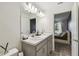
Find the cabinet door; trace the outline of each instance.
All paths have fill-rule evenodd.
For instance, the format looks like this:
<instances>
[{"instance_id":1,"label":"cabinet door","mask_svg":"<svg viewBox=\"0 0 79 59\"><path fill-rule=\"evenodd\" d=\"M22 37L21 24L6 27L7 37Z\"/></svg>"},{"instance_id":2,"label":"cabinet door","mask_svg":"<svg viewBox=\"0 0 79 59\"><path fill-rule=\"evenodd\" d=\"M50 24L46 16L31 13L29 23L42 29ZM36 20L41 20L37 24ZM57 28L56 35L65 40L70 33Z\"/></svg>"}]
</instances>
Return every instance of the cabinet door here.
<instances>
[{"instance_id":1,"label":"cabinet door","mask_svg":"<svg viewBox=\"0 0 79 59\"><path fill-rule=\"evenodd\" d=\"M45 45L37 52L37 56L47 56L47 45Z\"/></svg>"},{"instance_id":2,"label":"cabinet door","mask_svg":"<svg viewBox=\"0 0 79 59\"><path fill-rule=\"evenodd\" d=\"M52 52L52 38L49 38L48 41L48 54L49 56Z\"/></svg>"},{"instance_id":3,"label":"cabinet door","mask_svg":"<svg viewBox=\"0 0 79 59\"><path fill-rule=\"evenodd\" d=\"M23 43L22 46L23 50L22 48L24 55L25 56L35 56L35 47L32 46L25 43Z\"/></svg>"}]
</instances>

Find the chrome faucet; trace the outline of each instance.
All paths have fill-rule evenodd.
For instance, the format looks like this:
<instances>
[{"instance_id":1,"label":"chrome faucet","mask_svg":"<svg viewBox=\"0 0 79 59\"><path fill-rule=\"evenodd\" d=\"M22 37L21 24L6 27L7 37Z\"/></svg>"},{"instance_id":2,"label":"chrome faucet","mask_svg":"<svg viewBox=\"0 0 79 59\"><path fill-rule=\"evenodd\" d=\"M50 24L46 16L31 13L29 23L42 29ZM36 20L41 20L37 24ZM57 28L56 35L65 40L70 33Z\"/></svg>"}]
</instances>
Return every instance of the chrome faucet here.
<instances>
[{"instance_id":1,"label":"chrome faucet","mask_svg":"<svg viewBox=\"0 0 79 59\"><path fill-rule=\"evenodd\" d=\"M0 47L3 48L5 50L4 55L7 51L8 44L7 42L6 47L3 47L1 44Z\"/></svg>"}]
</instances>

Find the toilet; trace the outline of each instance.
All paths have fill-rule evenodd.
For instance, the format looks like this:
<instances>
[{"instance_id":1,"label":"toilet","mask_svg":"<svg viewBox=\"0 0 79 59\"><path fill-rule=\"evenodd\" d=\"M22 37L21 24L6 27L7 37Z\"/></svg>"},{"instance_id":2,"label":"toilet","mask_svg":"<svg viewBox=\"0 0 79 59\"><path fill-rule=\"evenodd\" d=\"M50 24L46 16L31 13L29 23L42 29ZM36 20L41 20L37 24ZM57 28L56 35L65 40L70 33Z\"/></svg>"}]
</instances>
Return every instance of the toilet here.
<instances>
[{"instance_id":1,"label":"toilet","mask_svg":"<svg viewBox=\"0 0 79 59\"><path fill-rule=\"evenodd\" d=\"M19 50L16 48L12 48L14 49L9 50L7 54L3 55L6 56L18 56L18 54Z\"/></svg>"}]
</instances>

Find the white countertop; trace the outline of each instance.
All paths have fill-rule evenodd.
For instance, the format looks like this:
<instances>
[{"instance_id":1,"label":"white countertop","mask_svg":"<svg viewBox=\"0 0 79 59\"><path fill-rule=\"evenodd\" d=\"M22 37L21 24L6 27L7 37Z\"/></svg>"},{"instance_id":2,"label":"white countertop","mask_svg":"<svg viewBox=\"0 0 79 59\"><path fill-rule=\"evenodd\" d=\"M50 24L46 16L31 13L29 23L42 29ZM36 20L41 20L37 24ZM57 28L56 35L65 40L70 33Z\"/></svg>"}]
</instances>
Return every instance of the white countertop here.
<instances>
[{"instance_id":1,"label":"white countertop","mask_svg":"<svg viewBox=\"0 0 79 59\"><path fill-rule=\"evenodd\" d=\"M22 42L35 46L44 40L51 35L53 35L49 33L45 33L39 36L29 37L28 39L24 40L22 40Z\"/></svg>"}]
</instances>

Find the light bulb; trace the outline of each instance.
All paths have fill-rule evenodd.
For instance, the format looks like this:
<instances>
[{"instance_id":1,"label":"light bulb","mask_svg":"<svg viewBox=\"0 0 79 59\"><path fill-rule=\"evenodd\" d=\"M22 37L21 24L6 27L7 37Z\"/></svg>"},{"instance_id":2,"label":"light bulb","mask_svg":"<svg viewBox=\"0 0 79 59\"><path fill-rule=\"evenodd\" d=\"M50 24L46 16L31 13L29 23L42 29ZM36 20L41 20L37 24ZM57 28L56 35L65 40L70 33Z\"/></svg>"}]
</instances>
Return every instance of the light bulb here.
<instances>
[{"instance_id":1,"label":"light bulb","mask_svg":"<svg viewBox=\"0 0 79 59\"><path fill-rule=\"evenodd\" d=\"M28 3L28 4L29 9L33 8L32 7L31 3Z\"/></svg>"},{"instance_id":2,"label":"light bulb","mask_svg":"<svg viewBox=\"0 0 79 59\"><path fill-rule=\"evenodd\" d=\"M23 3L23 6L25 10L28 10L28 5L25 3Z\"/></svg>"},{"instance_id":3,"label":"light bulb","mask_svg":"<svg viewBox=\"0 0 79 59\"><path fill-rule=\"evenodd\" d=\"M33 6L32 5L31 12L34 13L35 7Z\"/></svg>"},{"instance_id":4,"label":"light bulb","mask_svg":"<svg viewBox=\"0 0 79 59\"><path fill-rule=\"evenodd\" d=\"M37 12L37 8L35 8L35 14Z\"/></svg>"},{"instance_id":5,"label":"light bulb","mask_svg":"<svg viewBox=\"0 0 79 59\"><path fill-rule=\"evenodd\" d=\"M41 12L39 13L41 17L45 16L43 12L39 11Z\"/></svg>"}]
</instances>

